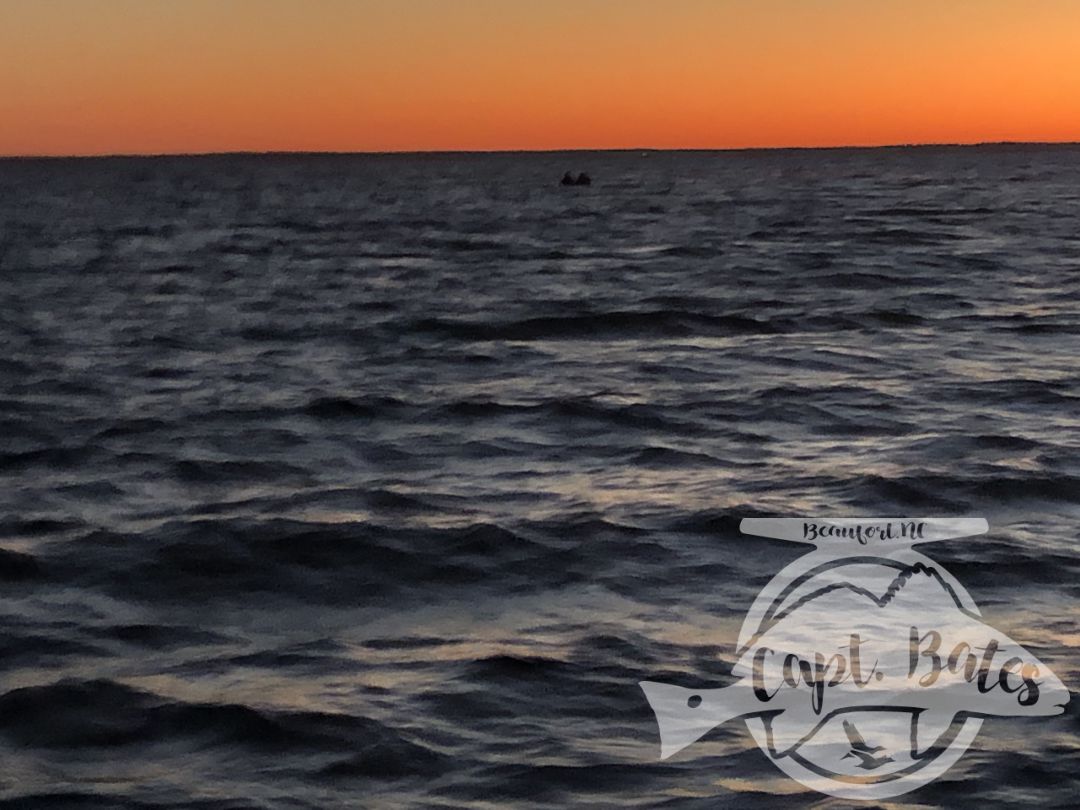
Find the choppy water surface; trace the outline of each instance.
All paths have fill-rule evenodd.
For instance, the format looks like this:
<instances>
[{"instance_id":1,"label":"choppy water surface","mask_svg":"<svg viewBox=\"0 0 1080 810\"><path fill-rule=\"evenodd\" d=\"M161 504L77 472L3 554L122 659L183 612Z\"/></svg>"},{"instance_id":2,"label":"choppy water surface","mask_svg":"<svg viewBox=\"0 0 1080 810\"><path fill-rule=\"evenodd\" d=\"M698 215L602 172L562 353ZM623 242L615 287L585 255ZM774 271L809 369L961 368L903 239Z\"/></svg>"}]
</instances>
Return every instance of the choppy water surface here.
<instances>
[{"instance_id":1,"label":"choppy water surface","mask_svg":"<svg viewBox=\"0 0 1080 810\"><path fill-rule=\"evenodd\" d=\"M9 807L307 807L427 805L489 807L520 803L709 807L839 806L782 777L738 723L725 726L675 760L659 764L655 721L636 683L642 677L703 686L726 682L741 619L759 588L800 548L737 534L737 519L752 515L986 515L990 536L923 547L965 583L989 620L1040 656L1069 685L1080 684L1077 523L1080 506L1080 148L987 148L763 153L265 157L0 162L0 612L0 795ZM904 799L924 805L1074 806L1080 741L1075 700L1069 714L1049 721L987 720L972 750L942 780ZM590 171L591 188L559 188L563 171Z\"/></svg>"}]
</instances>

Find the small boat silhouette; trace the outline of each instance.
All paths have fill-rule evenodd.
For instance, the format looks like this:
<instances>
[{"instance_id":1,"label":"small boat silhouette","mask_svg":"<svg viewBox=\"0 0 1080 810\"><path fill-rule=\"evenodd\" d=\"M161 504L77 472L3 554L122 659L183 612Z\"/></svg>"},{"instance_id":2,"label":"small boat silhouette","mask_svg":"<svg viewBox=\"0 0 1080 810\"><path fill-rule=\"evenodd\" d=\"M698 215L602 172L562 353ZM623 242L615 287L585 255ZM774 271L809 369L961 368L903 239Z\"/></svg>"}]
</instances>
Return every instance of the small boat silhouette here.
<instances>
[{"instance_id":1,"label":"small boat silhouette","mask_svg":"<svg viewBox=\"0 0 1080 810\"><path fill-rule=\"evenodd\" d=\"M582 172L575 178L570 172L566 172L560 182L564 186L586 186L591 185L591 177L586 173Z\"/></svg>"}]
</instances>

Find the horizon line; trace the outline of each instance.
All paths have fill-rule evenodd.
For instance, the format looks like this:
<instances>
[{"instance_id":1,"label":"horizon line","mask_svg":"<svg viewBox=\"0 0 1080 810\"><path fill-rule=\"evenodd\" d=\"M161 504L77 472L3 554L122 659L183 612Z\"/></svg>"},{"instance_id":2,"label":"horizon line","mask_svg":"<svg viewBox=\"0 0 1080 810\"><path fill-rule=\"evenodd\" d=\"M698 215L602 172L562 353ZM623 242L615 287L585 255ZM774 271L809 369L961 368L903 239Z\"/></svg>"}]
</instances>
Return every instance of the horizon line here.
<instances>
[{"instance_id":1,"label":"horizon line","mask_svg":"<svg viewBox=\"0 0 1080 810\"><path fill-rule=\"evenodd\" d=\"M591 152L602 153L665 152L770 152L795 151L882 150L940 148L977 148L1011 146L1080 146L1080 140L1046 141L1002 140L996 141L951 142L912 142L908 143L719 147L666 147L646 146L624 147L576 147L533 149L522 148L460 149L316 150L298 149L264 150L230 149L217 151L129 152L14 154L0 154L0 160L54 160L190 157L269 156L381 156L442 155L558 154Z\"/></svg>"}]
</instances>

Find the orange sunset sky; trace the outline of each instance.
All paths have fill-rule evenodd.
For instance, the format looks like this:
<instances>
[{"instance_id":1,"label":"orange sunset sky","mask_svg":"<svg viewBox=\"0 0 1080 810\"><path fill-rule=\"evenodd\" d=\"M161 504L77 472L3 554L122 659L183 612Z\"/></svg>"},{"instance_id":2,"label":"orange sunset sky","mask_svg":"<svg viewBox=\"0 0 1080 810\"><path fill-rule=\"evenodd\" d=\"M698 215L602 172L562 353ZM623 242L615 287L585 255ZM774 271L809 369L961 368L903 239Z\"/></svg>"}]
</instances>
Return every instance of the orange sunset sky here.
<instances>
[{"instance_id":1,"label":"orange sunset sky","mask_svg":"<svg viewBox=\"0 0 1080 810\"><path fill-rule=\"evenodd\" d=\"M340 151L601 148L714 148L947 142L1080 140L1080 3L1076 0L656 0L46 0L0 0L0 155L296 150Z\"/></svg>"}]
</instances>

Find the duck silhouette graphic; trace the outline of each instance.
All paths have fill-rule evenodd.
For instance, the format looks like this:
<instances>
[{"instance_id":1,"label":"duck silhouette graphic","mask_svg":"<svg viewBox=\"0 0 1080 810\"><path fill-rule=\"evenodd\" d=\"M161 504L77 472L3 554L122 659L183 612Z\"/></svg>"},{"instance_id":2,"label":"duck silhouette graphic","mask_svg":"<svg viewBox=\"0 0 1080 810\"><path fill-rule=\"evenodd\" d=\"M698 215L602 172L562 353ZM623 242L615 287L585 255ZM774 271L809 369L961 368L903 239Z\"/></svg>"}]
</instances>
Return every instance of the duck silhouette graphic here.
<instances>
[{"instance_id":1,"label":"duck silhouette graphic","mask_svg":"<svg viewBox=\"0 0 1080 810\"><path fill-rule=\"evenodd\" d=\"M876 756L885 750L885 746L868 746L852 721L848 720L843 720L843 727L851 746L851 751L842 758L857 757L860 761L857 767L866 770L874 770L894 760L886 755Z\"/></svg>"}]
</instances>

